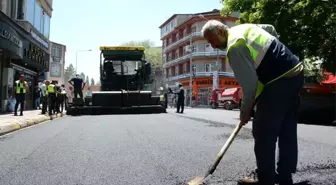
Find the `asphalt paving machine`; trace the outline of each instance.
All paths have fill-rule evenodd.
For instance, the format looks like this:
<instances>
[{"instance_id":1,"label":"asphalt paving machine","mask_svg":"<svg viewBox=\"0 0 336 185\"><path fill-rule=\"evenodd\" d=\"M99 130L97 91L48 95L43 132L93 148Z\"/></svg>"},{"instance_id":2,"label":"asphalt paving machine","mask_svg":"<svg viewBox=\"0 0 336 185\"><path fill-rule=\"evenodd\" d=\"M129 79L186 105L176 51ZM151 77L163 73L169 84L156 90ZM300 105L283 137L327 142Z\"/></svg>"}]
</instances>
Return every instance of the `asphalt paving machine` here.
<instances>
[{"instance_id":1,"label":"asphalt paving machine","mask_svg":"<svg viewBox=\"0 0 336 185\"><path fill-rule=\"evenodd\" d=\"M166 113L166 108L160 104L160 96L154 96L150 90L145 90L146 86L152 83L154 81L151 77L151 65L145 58L145 48L141 46L128 47L124 46L118 46L112 47L104 46L99 48L101 52L100 57L100 83L101 81L100 91L92 91L92 98L85 98L85 100L78 98L74 98L72 103L67 108L67 115L89 115L112 114L137 114L160 113Z\"/></svg>"}]
</instances>

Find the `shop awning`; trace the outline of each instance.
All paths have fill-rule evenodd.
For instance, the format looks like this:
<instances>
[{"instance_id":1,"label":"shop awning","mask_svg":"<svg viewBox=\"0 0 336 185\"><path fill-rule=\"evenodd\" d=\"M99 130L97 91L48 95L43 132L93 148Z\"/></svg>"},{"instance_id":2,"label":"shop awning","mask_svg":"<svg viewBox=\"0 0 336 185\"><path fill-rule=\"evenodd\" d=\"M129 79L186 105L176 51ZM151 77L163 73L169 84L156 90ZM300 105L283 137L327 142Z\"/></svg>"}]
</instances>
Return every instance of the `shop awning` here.
<instances>
[{"instance_id":1,"label":"shop awning","mask_svg":"<svg viewBox=\"0 0 336 185\"><path fill-rule=\"evenodd\" d=\"M222 96L231 96L239 89L237 88L227 88L229 89L225 89L222 94Z\"/></svg>"},{"instance_id":2,"label":"shop awning","mask_svg":"<svg viewBox=\"0 0 336 185\"><path fill-rule=\"evenodd\" d=\"M321 85L336 85L336 76L331 73L324 73L324 75L326 79L321 82Z\"/></svg>"}]
</instances>

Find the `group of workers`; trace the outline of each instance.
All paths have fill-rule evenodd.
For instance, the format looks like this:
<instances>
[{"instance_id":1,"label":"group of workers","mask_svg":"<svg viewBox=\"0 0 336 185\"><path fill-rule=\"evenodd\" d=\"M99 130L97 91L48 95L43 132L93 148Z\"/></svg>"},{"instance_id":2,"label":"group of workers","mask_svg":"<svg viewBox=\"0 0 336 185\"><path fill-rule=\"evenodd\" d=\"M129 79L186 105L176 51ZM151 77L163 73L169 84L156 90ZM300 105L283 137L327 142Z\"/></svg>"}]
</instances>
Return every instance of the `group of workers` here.
<instances>
[{"instance_id":1,"label":"group of workers","mask_svg":"<svg viewBox=\"0 0 336 185\"><path fill-rule=\"evenodd\" d=\"M41 114L46 114L48 110L49 117L53 120L52 115L56 114L56 115L60 113L62 115L65 108L68 102L68 98L66 89L64 84L59 85L57 81L53 80L51 82L45 79L40 87L37 87L41 90L37 92L41 93L39 97L42 105L42 109ZM15 81L14 93L12 94L15 96L16 102L14 109L14 115L17 116L18 108L20 104L20 116L23 116L23 112L25 105L25 101L26 95L29 91L29 87L27 82L26 82L23 73L19 79ZM84 88L85 84L81 78L77 74L76 77L68 81L74 88L74 93L76 98L79 94L80 99L84 97L82 92L83 88ZM83 82L84 86L82 86Z\"/></svg>"},{"instance_id":2,"label":"group of workers","mask_svg":"<svg viewBox=\"0 0 336 185\"><path fill-rule=\"evenodd\" d=\"M41 95L42 108L42 114L46 113L48 108L48 113L50 117L50 119L52 119L52 115L61 113L60 114L62 115L64 108L64 107L67 102L67 98L65 86L64 84L58 86L58 82L54 80L50 82L51 81L45 80L41 86L40 85L42 96Z\"/></svg>"}]
</instances>

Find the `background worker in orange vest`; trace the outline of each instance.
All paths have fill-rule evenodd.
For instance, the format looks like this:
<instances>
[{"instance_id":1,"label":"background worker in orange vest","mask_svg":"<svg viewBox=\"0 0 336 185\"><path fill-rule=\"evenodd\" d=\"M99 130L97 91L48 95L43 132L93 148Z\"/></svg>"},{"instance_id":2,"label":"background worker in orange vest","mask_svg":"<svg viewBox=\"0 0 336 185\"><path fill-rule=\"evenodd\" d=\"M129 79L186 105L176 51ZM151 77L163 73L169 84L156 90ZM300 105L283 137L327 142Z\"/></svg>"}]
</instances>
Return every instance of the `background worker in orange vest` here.
<instances>
[{"instance_id":1,"label":"background worker in orange vest","mask_svg":"<svg viewBox=\"0 0 336 185\"><path fill-rule=\"evenodd\" d=\"M23 116L24 105L26 93L30 90L29 89L27 82L26 82L23 74L21 74L19 80L15 81L14 92L14 94L16 101L15 107L14 116L17 116L17 111L19 104L20 106L20 116Z\"/></svg>"}]
</instances>

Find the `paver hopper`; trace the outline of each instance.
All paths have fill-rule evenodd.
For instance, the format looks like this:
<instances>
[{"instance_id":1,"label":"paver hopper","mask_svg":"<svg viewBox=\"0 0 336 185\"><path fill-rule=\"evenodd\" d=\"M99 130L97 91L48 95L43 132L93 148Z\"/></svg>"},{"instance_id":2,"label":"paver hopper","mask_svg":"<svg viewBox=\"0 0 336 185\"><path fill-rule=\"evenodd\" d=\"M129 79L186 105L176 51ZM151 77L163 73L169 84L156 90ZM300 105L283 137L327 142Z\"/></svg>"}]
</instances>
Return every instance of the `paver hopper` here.
<instances>
[{"instance_id":1,"label":"paver hopper","mask_svg":"<svg viewBox=\"0 0 336 185\"><path fill-rule=\"evenodd\" d=\"M84 100L75 98L72 104L68 105L67 112L68 115L102 114L136 114L159 113L166 113L166 109L160 103L160 96L153 96L151 91L145 90L146 86L152 83L151 75L151 65L145 58L145 48L141 46L139 47L110 47L104 46L100 48L101 52L100 59L100 78L101 84L100 91L92 92L92 97Z\"/></svg>"}]
</instances>

